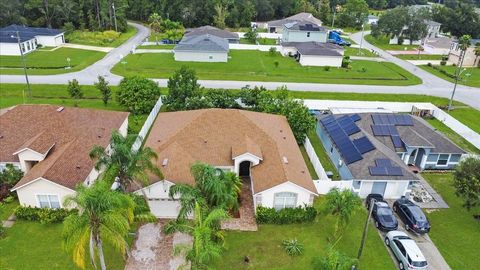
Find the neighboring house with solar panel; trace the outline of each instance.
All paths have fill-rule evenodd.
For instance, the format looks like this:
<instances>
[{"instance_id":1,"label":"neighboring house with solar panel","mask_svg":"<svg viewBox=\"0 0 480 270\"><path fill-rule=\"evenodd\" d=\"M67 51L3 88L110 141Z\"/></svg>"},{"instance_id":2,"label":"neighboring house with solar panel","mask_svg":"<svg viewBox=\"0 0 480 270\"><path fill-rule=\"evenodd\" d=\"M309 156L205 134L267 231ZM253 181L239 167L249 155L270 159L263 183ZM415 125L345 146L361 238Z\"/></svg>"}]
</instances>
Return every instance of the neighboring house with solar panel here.
<instances>
[{"instance_id":1,"label":"neighboring house with solar panel","mask_svg":"<svg viewBox=\"0 0 480 270\"><path fill-rule=\"evenodd\" d=\"M340 67L342 63L344 52L344 48L334 43L312 42L283 42L282 45L282 50L281 52L283 56L290 55L296 59L302 66L323 66Z\"/></svg>"},{"instance_id":2,"label":"neighboring house with solar panel","mask_svg":"<svg viewBox=\"0 0 480 270\"><path fill-rule=\"evenodd\" d=\"M268 30L268 32L273 33L282 33L285 24L294 22L299 21L304 21L317 26L321 26L322 25L322 21L320 19L316 18L310 13L302 12L286 18L278 20L268 21L265 25L265 26Z\"/></svg>"},{"instance_id":3,"label":"neighboring house with solar panel","mask_svg":"<svg viewBox=\"0 0 480 270\"><path fill-rule=\"evenodd\" d=\"M65 43L64 34L64 30L46 28L30 27L12 24L12 25L4 27L0 29L0 55L21 55L21 51L25 54L37 49L38 45L50 47L56 47ZM19 44L18 37L20 38L20 46Z\"/></svg>"},{"instance_id":4,"label":"neighboring house with solar panel","mask_svg":"<svg viewBox=\"0 0 480 270\"><path fill-rule=\"evenodd\" d=\"M459 161L465 152L449 140L442 134L432 128L422 119L414 116L401 114L379 114L363 113L354 115L340 114L321 117L317 125L317 134L322 142L327 153L334 164L343 180L352 180L353 191L359 194L362 198L371 193L378 193L389 199L398 198L409 193L410 182L419 180L415 172L425 169L449 169L454 167Z\"/></svg>"},{"instance_id":5,"label":"neighboring house with solar panel","mask_svg":"<svg viewBox=\"0 0 480 270\"><path fill-rule=\"evenodd\" d=\"M229 43L227 39L207 34L202 35L197 35L185 36L175 47L173 51L175 61L202 62L228 62Z\"/></svg>"},{"instance_id":6,"label":"neighboring house with solar panel","mask_svg":"<svg viewBox=\"0 0 480 270\"><path fill-rule=\"evenodd\" d=\"M310 42L308 41L327 43L328 33L327 29L318 25L313 24L307 21L297 21L284 24L282 36L282 42Z\"/></svg>"}]
</instances>

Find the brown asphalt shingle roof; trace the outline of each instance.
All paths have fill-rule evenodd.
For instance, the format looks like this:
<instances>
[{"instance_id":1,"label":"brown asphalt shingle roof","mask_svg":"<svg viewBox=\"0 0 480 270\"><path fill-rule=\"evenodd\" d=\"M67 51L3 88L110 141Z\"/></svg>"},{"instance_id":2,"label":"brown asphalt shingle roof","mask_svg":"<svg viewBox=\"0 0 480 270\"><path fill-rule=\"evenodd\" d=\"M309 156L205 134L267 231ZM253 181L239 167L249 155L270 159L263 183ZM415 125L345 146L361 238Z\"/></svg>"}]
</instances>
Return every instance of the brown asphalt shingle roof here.
<instances>
[{"instance_id":1,"label":"brown asphalt shingle roof","mask_svg":"<svg viewBox=\"0 0 480 270\"><path fill-rule=\"evenodd\" d=\"M205 109L201 110L160 113L153 125L149 136L146 141L145 146L153 149L158 155L157 165L161 168L166 180L176 183L194 184L194 180L190 172L190 166L196 162L202 162L215 166L234 166L232 157L250 151L262 158L259 165L252 167L251 171L254 193L258 193L288 181L298 185L316 194L313 182L291 130L285 117L277 115L240 110L226 109ZM284 164L284 157L288 158L288 163ZM159 180L152 178L152 183ZM166 159L167 165L162 167Z\"/></svg>"},{"instance_id":2,"label":"brown asphalt shingle roof","mask_svg":"<svg viewBox=\"0 0 480 270\"><path fill-rule=\"evenodd\" d=\"M77 184L84 181L93 168L94 164L88 155L94 144L107 147L112 131L119 129L129 115L125 112L119 112L66 107L60 112L56 111L60 106L48 105L18 105L0 116L0 162L19 162L18 156L12 154L27 147L47 156L27 172L14 188L21 186L40 177L44 178L71 189Z\"/></svg>"}]
</instances>

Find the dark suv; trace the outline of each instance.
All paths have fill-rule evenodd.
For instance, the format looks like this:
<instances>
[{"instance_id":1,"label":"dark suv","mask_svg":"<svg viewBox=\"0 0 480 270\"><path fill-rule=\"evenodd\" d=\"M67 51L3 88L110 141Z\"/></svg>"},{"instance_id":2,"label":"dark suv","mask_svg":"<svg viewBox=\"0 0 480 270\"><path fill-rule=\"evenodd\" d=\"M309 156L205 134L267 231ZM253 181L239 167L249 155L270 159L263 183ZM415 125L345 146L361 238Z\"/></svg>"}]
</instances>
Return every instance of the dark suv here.
<instances>
[{"instance_id":1,"label":"dark suv","mask_svg":"<svg viewBox=\"0 0 480 270\"><path fill-rule=\"evenodd\" d=\"M381 194L372 193L367 196L365 201L365 205L367 209L370 209L370 205L371 199L375 199L376 202L386 202Z\"/></svg>"},{"instance_id":2,"label":"dark suv","mask_svg":"<svg viewBox=\"0 0 480 270\"><path fill-rule=\"evenodd\" d=\"M395 201L393 206L393 210L397 213L400 218L405 224L405 230L411 230L415 232L421 234L430 232L430 225L428 220L425 215L422 211L419 206L416 205L412 202L404 197Z\"/></svg>"}]
</instances>

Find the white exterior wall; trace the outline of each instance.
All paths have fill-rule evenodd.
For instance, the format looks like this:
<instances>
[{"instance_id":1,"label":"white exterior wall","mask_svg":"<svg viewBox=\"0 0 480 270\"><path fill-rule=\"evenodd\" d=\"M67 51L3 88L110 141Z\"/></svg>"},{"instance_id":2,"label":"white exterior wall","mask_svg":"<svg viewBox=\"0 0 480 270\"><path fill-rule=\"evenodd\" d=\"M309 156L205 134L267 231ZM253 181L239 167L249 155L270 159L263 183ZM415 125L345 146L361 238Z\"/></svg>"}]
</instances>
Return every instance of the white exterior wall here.
<instances>
[{"instance_id":1,"label":"white exterior wall","mask_svg":"<svg viewBox=\"0 0 480 270\"><path fill-rule=\"evenodd\" d=\"M0 43L0 55L20 56L21 54L18 43ZM22 43L24 47L24 52L22 53L26 54L36 49L35 40L36 39L32 39ZM28 44L30 45L30 50L28 45Z\"/></svg>"},{"instance_id":2,"label":"white exterior wall","mask_svg":"<svg viewBox=\"0 0 480 270\"><path fill-rule=\"evenodd\" d=\"M119 129L119 133L123 136L127 136L128 128L128 117L127 117Z\"/></svg>"},{"instance_id":3,"label":"white exterior wall","mask_svg":"<svg viewBox=\"0 0 480 270\"><path fill-rule=\"evenodd\" d=\"M398 44L398 37L395 37L389 40L389 44ZM408 39L404 39L402 45L410 45L410 40ZM420 40L416 40L412 42L412 45L420 45L421 43L421 41Z\"/></svg>"},{"instance_id":4,"label":"white exterior wall","mask_svg":"<svg viewBox=\"0 0 480 270\"><path fill-rule=\"evenodd\" d=\"M44 160L45 156L37 152L33 151L29 149L26 149L18 153L18 157L20 162L20 167L23 172L27 172L29 168L27 168L26 161L40 161Z\"/></svg>"},{"instance_id":5,"label":"white exterior wall","mask_svg":"<svg viewBox=\"0 0 480 270\"><path fill-rule=\"evenodd\" d=\"M50 47L56 47L60 45L64 44L64 42L63 33L55 36L36 36L37 42L43 46Z\"/></svg>"},{"instance_id":6,"label":"white exterior wall","mask_svg":"<svg viewBox=\"0 0 480 270\"><path fill-rule=\"evenodd\" d=\"M281 54L284 56L288 56L289 54L294 55L296 54L297 50L295 47L286 47L282 46L281 49Z\"/></svg>"},{"instance_id":7,"label":"white exterior wall","mask_svg":"<svg viewBox=\"0 0 480 270\"><path fill-rule=\"evenodd\" d=\"M308 55L301 55L299 63L303 66L325 66L340 67L342 62L343 57L341 56L320 56L314 55L316 56Z\"/></svg>"},{"instance_id":8,"label":"white exterior wall","mask_svg":"<svg viewBox=\"0 0 480 270\"><path fill-rule=\"evenodd\" d=\"M234 159L234 171L238 176L239 172L240 163L247 161L251 162L251 167L258 165L260 162L260 158L252 154L248 153L244 153L244 154L237 156Z\"/></svg>"},{"instance_id":9,"label":"white exterior wall","mask_svg":"<svg viewBox=\"0 0 480 270\"><path fill-rule=\"evenodd\" d=\"M254 194L254 202L255 210L259 205L264 207L273 208L274 206L274 194L282 192L291 192L297 194L297 207L307 205L312 205L315 194L301 187L290 182L286 182L281 184L267 190ZM261 200L261 205L257 203Z\"/></svg>"},{"instance_id":10,"label":"white exterior wall","mask_svg":"<svg viewBox=\"0 0 480 270\"><path fill-rule=\"evenodd\" d=\"M295 31L289 30L285 28L283 32L282 39L283 42L310 42L308 41L323 42L323 43L327 42L327 34L326 32L316 31ZM309 32L309 37L308 35Z\"/></svg>"},{"instance_id":11,"label":"white exterior wall","mask_svg":"<svg viewBox=\"0 0 480 270\"><path fill-rule=\"evenodd\" d=\"M227 62L228 60L228 56L227 52L196 52L178 51L174 51L174 55L175 61L201 62Z\"/></svg>"},{"instance_id":12,"label":"white exterior wall","mask_svg":"<svg viewBox=\"0 0 480 270\"><path fill-rule=\"evenodd\" d=\"M37 195L57 195L59 199L61 208L63 207L63 203L66 196L73 195L75 194L75 191L49 181L42 178L38 179L16 190L20 204L23 206L40 207L40 206L37 200Z\"/></svg>"},{"instance_id":13,"label":"white exterior wall","mask_svg":"<svg viewBox=\"0 0 480 270\"><path fill-rule=\"evenodd\" d=\"M433 46L426 44L423 45L424 52L428 54L443 55L448 55L450 51L450 49L448 48L437 48Z\"/></svg>"},{"instance_id":14,"label":"white exterior wall","mask_svg":"<svg viewBox=\"0 0 480 270\"><path fill-rule=\"evenodd\" d=\"M386 188L384 194L384 199L397 199L409 192L408 187L410 181L404 180L398 180L400 181L394 180L361 180L360 188L358 189L353 188L353 191L358 193L361 198L365 198L372 192L373 182L387 182ZM358 180L353 180L356 181Z\"/></svg>"},{"instance_id":15,"label":"white exterior wall","mask_svg":"<svg viewBox=\"0 0 480 270\"><path fill-rule=\"evenodd\" d=\"M274 49L275 47L277 51L281 51L281 49L282 47L278 45L263 45L245 44L229 44L229 49L232 50L255 50L267 52L273 47Z\"/></svg>"}]
</instances>

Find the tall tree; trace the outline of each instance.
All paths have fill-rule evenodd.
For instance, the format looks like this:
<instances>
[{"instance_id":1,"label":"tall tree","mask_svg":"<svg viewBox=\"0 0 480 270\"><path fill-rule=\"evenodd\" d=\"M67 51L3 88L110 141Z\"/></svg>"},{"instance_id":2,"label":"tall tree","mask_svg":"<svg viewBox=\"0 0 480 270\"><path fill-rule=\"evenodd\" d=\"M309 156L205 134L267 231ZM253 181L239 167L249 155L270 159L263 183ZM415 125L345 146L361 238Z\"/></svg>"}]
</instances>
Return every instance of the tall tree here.
<instances>
[{"instance_id":1,"label":"tall tree","mask_svg":"<svg viewBox=\"0 0 480 270\"><path fill-rule=\"evenodd\" d=\"M343 253L340 252L333 247L329 247L326 256L318 256L313 258L312 264L314 270L349 270L353 269L352 267L356 264L357 260L349 257Z\"/></svg>"},{"instance_id":2,"label":"tall tree","mask_svg":"<svg viewBox=\"0 0 480 270\"><path fill-rule=\"evenodd\" d=\"M197 82L197 78L194 70L183 65L179 70L175 71L173 75L169 79L167 84L169 91L167 96L162 99L167 108L174 111L179 110L183 110L191 108L190 103L192 99L197 99L201 97L202 88L200 86Z\"/></svg>"},{"instance_id":3,"label":"tall tree","mask_svg":"<svg viewBox=\"0 0 480 270\"><path fill-rule=\"evenodd\" d=\"M100 262L100 266L102 270L107 269L105 261L104 250L104 242L111 244L112 247L124 254L128 251L128 246L126 239L130 228L130 224L133 220L133 210L135 205L133 201L128 195L113 191L111 191L109 185L105 182L99 181L89 188L81 184L76 190L75 195L66 198L64 205L79 208L78 214L73 214L67 217L63 224L63 242L65 250L71 253L73 260L78 267L86 269L86 262L90 257L90 262L93 267L97 268L96 263L97 257Z\"/></svg>"},{"instance_id":4,"label":"tall tree","mask_svg":"<svg viewBox=\"0 0 480 270\"><path fill-rule=\"evenodd\" d=\"M322 0L318 1L318 11L319 17L322 21L325 24L331 21L331 14L330 1L328 0Z\"/></svg>"},{"instance_id":5,"label":"tall tree","mask_svg":"<svg viewBox=\"0 0 480 270\"><path fill-rule=\"evenodd\" d=\"M105 148L95 145L90 152L90 158L97 160L94 167L98 170L104 169L107 171L113 170L118 178L118 182L122 191L127 191L128 187L140 188L142 185L145 186L149 184L149 173L150 173L163 180L163 175L155 163L157 156L155 152L151 148L143 147L135 151L132 149L132 145L136 138L136 136L131 134L124 137L117 131L113 131L109 144L110 150L107 152Z\"/></svg>"},{"instance_id":6,"label":"tall tree","mask_svg":"<svg viewBox=\"0 0 480 270\"><path fill-rule=\"evenodd\" d=\"M225 19L226 19L228 15L227 6L222 4L223 3L217 3L219 4L215 5L215 9L214 22L215 26L221 29L225 28Z\"/></svg>"},{"instance_id":7,"label":"tall tree","mask_svg":"<svg viewBox=\"0 0 480 270\"><path fill-rule=\"evenodd\" d=\"M73 81L68 81L68 83L67 90L69 94L74 100L74 103L76 107L78 104L78 100L83 98L83 92L81 88L81 87L76 79L71 80Z\"/></svg>"},{"instance_id":8,"label":"tall tree","mask_svg":"<svg viewBox=\"0 0 480 270\"><path fill-rule=\"evenodd\" d=\"M410 18L406 26L407 28L404 33L405 37L409 38L410 45L412 45L413 41L420 40L424 39L426 37L428 30L423 18L419 16L414 15L408 17Z\"/></svg>"},{"instance_id":9,"label":"tall tree","mask_svg":"<svg viewBox=\"0 0 480 270\"><path fill-rule=\"evenodd\" d=\"M326 198L326 211L335 216L337 216L335 227L335 237L339 237L339 233L342 226L343 229L348 223L351 217L357 209L361 208L361 201L359 197L350 190L345 190L341 191L335 187L327 193Z\"/></svg>"},{"instance_id":10,"label":"tall tree","mask_svg":"<svg viewBox=\"0 0 480 270\"><path fill-rule=\"evenodd\" d=\"M347 0L347 3L344 5L342 13L339 16L339 23L344 26L349 27L354 27L360 29L362 25L365 21L368 15L368 4L363 0Z\"/></svg>"},{"instance_id":11,"label":"tall tree","mask_svg":"<svg viewBox=\"0 0 480 270\"><path fill-rule=\"evenodd\" d=\"M454 180L453 184L456 190L456 195L463 198L464 202L463 206L468 209L470 209L476 206L480 206L480 159L473 157L468 157L460 162L460 164L456 166L454 173Z\"/></svg>"},{"instance_id":12,"label":"tall tree","mask_svg":"<svg viewBox=\"0 0 480 270\"><path fill-rule=\"evenodd\" d=\"M152 30L156 32L160 32L161 28L162 17L157 13L155 12L151 14L148 19L149 25Z\"/></svg>"},{"instance_id":13,"label":"tall tree","mask_svg":"<svg viewBox=\"0 0 480 270\"><path fill-rule=\"evenodd\" d=\"M98 82L96 82L94 83L95 87L99 90L102 96L102 100L105 106L106 106L111 97L111 90L109 86L108 87L108 83L103 76L98 76Z\"/></svg>"}]
</instances>

